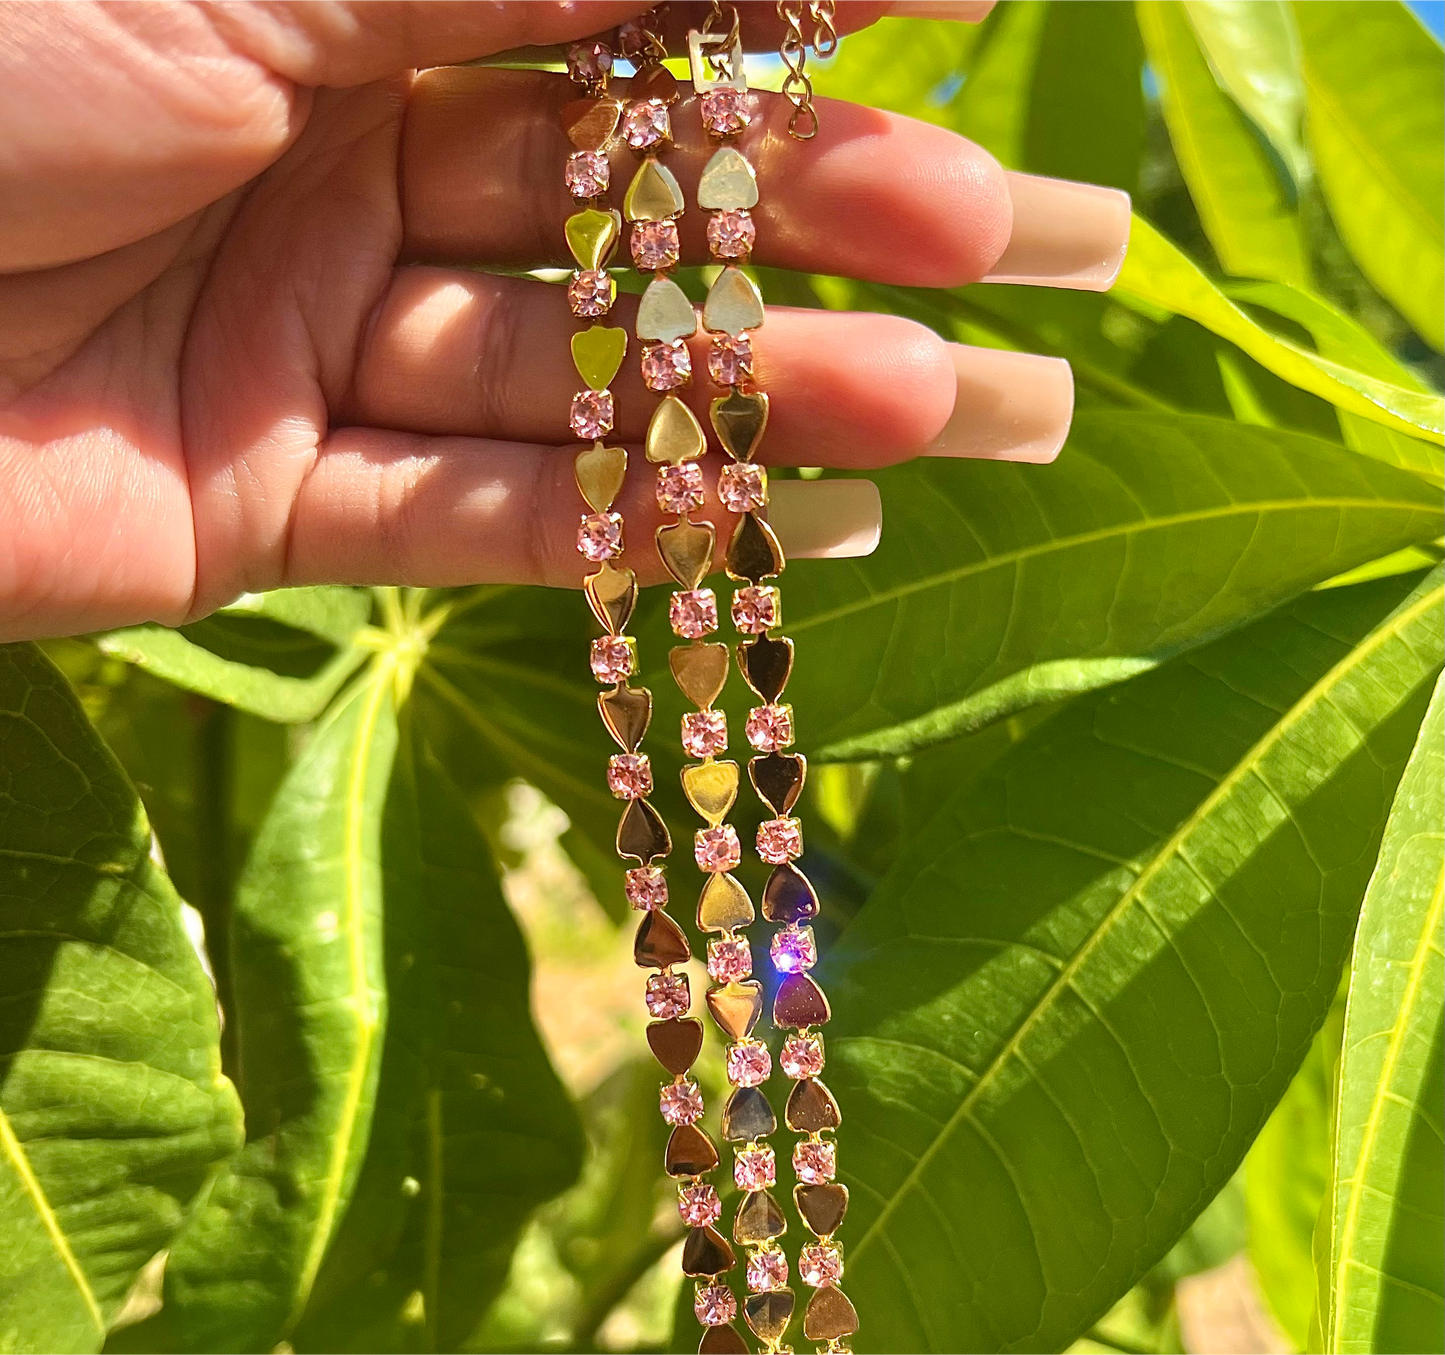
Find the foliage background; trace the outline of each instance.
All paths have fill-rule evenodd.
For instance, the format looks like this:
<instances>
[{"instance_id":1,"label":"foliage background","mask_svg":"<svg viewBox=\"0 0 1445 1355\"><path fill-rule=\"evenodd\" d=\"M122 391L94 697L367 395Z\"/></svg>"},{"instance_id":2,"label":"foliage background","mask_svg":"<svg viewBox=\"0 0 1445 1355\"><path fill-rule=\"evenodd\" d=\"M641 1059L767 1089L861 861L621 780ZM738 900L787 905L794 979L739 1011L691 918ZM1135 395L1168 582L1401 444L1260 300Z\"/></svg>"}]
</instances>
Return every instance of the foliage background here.
<instances>
[{"instance_id":1,"label":"foliage background","mask_svg":"<svg viewBox=\"0 0 1445 1355\"><path fill-rule=\"evenodd\" d=\"M843 1103L849 1289L863 1313L862 1350L1179 1350L1178 1284L1246 1251L1285 1349L1441 1349L1441 526L1442 60L1440 46L1396 3L1004 2L980 29L899 19L845 41L823 90L956 127L1017 168L1114 184L1136 195L1132 256L1111 296L987 286L940 294L781 274L763 278L772 300L910 314L952 339L1067 356L1079 387L1075 433L1053 467L921 462L879 474L888 531L873 558L789 568L789 629L801 646L794 693L810 758L808 871L823 885L831 1082ZM666 1255L677 1240L627 946L580 605L566 594L494 587L441 594L316 588L249 598L181 632L151 626L0 654L0 964L0 1349L19 1350L448 1350L689 1348ZM687 822L662 738L656 740L660 808ZM655 597L639 632L653 662L668 646ZM676 724L671 684L653 673L660 731ZM213 966L223 1028L186 929Z\"/></svg>"}]
</instances>

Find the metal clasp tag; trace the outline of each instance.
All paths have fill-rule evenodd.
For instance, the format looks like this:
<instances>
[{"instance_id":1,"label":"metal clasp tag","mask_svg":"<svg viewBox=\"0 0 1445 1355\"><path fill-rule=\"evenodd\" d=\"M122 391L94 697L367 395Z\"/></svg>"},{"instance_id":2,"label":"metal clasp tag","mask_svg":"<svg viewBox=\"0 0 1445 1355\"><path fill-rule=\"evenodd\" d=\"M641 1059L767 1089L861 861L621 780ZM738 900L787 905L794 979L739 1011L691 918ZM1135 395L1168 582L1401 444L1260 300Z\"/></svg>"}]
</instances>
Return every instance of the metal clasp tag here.
<instances>
[{"instance_id":1,"label":"metal clasp tag","mask_svg":"<svg viewBox=\"0 0 1445 1355\"><path fill-rule=\"evenodd\" d=\"M734 38L730 44L727 34L709 34L699 30L691 30L688 35L688 49L690 69L695 92L701 95L711 88L726 87L746 92L747 87L744 68L741 38Z\"/></svg>"}]
</instances>

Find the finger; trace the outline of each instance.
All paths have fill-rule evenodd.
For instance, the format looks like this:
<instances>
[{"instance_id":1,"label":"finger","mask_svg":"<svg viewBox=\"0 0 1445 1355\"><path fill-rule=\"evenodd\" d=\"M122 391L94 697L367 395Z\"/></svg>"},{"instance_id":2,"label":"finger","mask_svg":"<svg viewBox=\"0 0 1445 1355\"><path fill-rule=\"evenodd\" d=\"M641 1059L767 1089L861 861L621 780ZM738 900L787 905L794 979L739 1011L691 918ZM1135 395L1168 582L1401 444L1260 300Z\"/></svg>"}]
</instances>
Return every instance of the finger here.
<instances>
[{"instance_id":1,"label":"finger","mask_svg":"<svg viewBox=\"0 0 1445 1355\"><path fill-rule=\"evenodd\" d=\"M337 421L436 434L458 434L559 445L570 437L567 422L571 399L581 385L567 347L578 323L568 311L564 289L532 281L425 267L397 269L391 287L369 326L359 354L351 399L332 415ZM755 380L772 398L772 417L763 456L772 465L880 466L915 455L939 436L955 405L956 375L945 343L929 328L889 315L774 309L755 338ZM659 397L641 382L635 339L611 387L616 397L615 438L640 442ZM681 393L706 426L708 403L721 392L706 377L709 340L701 333L691 343L694 379ZM637 299L620 296L609 321L632 333Z\"/></svg>"},{"instance_id":2,"label":"finger","mask_svg":"<svg viewBox=\"0 0 1445 1355\"><path fill-rule=\"evenodd\" d=\"M294 507L286 577L275 582L293 585L322 582L456 586L472 583L521 583L577 588L588 567L574 546L583 505L572 477L572 450L467 438L436 438L357 428L339 430L324 443ZM800 483L784 492L784 526L803 556L866 552L876 541L880 518L876 499L865 490L833 491L829 482ZM626 483L615 507L624 517L624 564L634 569L643 585L667 579L652 544L654 531L667 520L655 502L652 468L634 451ZM719 560L734 520L714 498L719 457L705 458L706 505L697 516L718 524Z\"/></svg>"},{"instance_id":3,"label":"finger","mask_svg":"<svg viewBox=\"0 0 1445 1355\"><path fill-rule=\"evenodd\" d=\"M988 274L1009 240L1012 208L1003 171L987 152L943 128L844 102L817 100L821 130L805 147L786 135L791 106L779 95L759 93L757 114L738 142L759 173L757 263L908 285L952 287ZM561 129L560 108L575 93L566 78L542 72L458 68L425 72L417 79L408 105L400 162L406 253L413 259L437 262L478 260L521 267L567 263L562 224L575 208L562 186L562 167L570 147ZM691 202L704 161L713 153L691 104L676 107L672 126L677 143L666 159ZM692 210L680 222L684 262L706 263L705 213ZM624 148L612 157L617 201L636 161Z\"/></svg>"}]
</instances>

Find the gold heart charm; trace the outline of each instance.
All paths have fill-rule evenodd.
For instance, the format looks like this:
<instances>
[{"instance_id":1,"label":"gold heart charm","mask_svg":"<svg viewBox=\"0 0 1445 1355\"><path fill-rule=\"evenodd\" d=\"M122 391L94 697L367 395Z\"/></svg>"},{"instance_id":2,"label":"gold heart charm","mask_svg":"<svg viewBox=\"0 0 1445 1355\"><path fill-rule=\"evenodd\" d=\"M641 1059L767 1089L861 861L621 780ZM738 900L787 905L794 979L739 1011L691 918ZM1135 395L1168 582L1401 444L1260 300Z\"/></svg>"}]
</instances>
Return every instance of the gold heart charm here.
<instances>
[{"instance_id":1,"label":"gold heart charm","mask_svg":"<svg viewBox=\"0 0 1445 1355\"><path fill-rule=\"evenodd\" d=\"M614 567L605 561L597 573L584 579L584 591L590 608L600 624L611 634L618 635L624 630L634 610L638 593L636 577L631 569Z\"/></svg>"},{"instance_id":2,"label":"gold heart charm","mask_svg":"<svg viewBox=\"0 0 1445 1355\"><path fill-rule=\"evenodd\" d=\"M743 983L734 982L707 991L706 1002L719 1028L732 1040L741 1040L751 1033L762 1012L763 996L761 986L756 980Z\"/></svg>"},{"instance_id":3,"label":"gold heart charm","mask_svg":"<svg viewBox=\"0 0 1445 1355\"><path fill-rule=\"evenodd\" d=\"M670 341L691 336L697 330L697 318L692 304L677 283L668 278L658 277L647 286L640 302L635 325L635 331L639 339L653 341Z\"/></svg>"},{"instance_id":4,"label":"gold heart charm","mask_svg":"<svg viewBox=\"0 0 1445 1355\"><path fill-rule=\"evenodd\" d=\"M730 873L711 874L701 893L697 913L697 926L704 931L726 931L748 926L755 918L753 905L745 889Z\"/></svg>"},{"instance_id":5,"label":"gold heart charm","mask_svg":"<svg viewBox=\"0 0 1445 1355\"><path fill-rule=\"evenodd\" d=\"M708 709L717 698L726 682L728 671L728 646L723 643L679 645L669 651L669 662L677 685L687 699L700 708Z\"/></svg>"},{"instance_id":6,"label":"gold heart charm","mask_svg":"<svg viewBox=\"0 0 1445 1355\"><path fill-rule=\"evenodd\" d=\"M651 717L652 699L650 691L644 688L631 688L624 686L614 691L600 693L598 699L599 712L606 727L618 744L627 752L635 752L643 740Z\"/></svg>"},{"instance_id":7,"label":"gold heart charm","mask_svg":"<svg viewBox=\"0 0 1445 1355\"><path fill-rule=\"evenodd\" d=\"M703 325L709 331L726 333L735 338L750 330L760 328L764 322L763 302L757 287L747 275L735 266L728 266L722 270L710 288L703 310Z\"/></svg>"},{"instance_id":8,"label":"gold heart charm","mask_svg":"<svg viewBox=\"0 0 1445 1355\"><path fill-rule=\"evenodd\" d=\"M706 449L706 439L700 424L690 408L674 395L667 395L657 406L650 420L646 438L646 455L649 462L676 464L702 456Z\"/></svg>"},{"instance_id":9,"label":"gold heart charm","mask_svg":"<svg viewBox=\"0 0 1445 1355\"><path fill-rule=\"evenodd\" d=\"M747 393L734 389L730 394L713 400L710 406L710 418L715 431L725 450L738 460L750 460L765 431L769 415L769 396L763 392Z\"/></svg>"},{"instance_id":10,"label":"gold heart charm","mask_svg":"<svg viewBox=\"0 0 1445 1355\"><path fill-rule=\"evenodd\" d=\"M616 210L604 211L589 208L574 214L567 219L564 230L569 248L580 268L595 270L601 268L611 256L619 241L621 230L621 216Z\"/></svg>"},{"instance_id":11,"label":"gold heart charm","mask_svg":"<svg viewBox=\"0 0 1445 1355\"><path fill-rule=\"evenodd\" d=\"M621 100L599 97L575 99L565 104L561 112L563 128L574 147L582 151L602 151L610 143L616 131L622 110Z\"/></svg>"},{"instance_id":12,"label":"gold heart charm","mask_svg":"<svg viewBox=\"0 0 1445 1355\"><path fill-rule=\"evenodd\" d=\"M739 771L737 763L730 761L714 761L685 766L680 777L686 797L696 812L714 827L721 823L735 802L739 783Z\"/></svg>"},{"instance_id":13,"label":"gold heart charm","mask_svg":"<svg viewBox=\"0 0 1445 1355\"><path fill-rule=\"evenodd\" d=\"M683 212L685 201L677 180L670 170L650 156L641 163L624 197L623 211L627 221L631 222L664 220Z\"/></svg>"},{"instance_id":14,"label":"gold heart charm","mask_svg":"<svg viewBox=\"0 0 1445 1355\"><path fill-rule=\"evenodd\" d=\"M705 210L721 210L750 209L758 204L759 198L755 172L746 159L733 147L723 147L714 154L702 172L697 189L697 205Z\"/></svg>"},{"instance_id":15,"label":"gold heart charm","mask_svg":"<svg viewBox=\"0 0 1445 1355\"><path fill-rule=\"evenodd\" d=\"M590 389L598 391L606 390L618 372L626 352L627 342L626 330L594 324L573 334L571 340L571 351L575 365L582 379Z\"/></svg>"},{"instance_id":16,"label":"gold heart charm","mask_svg":"<svg viewBox=\"0 0 1445 1355\"><path fill-rule=\"evenodd\" d=\"M574 458L574 473L579 490L587 504L597 512L605 512L610 508L622 486L627 466L626 449L598 444L582 451Z\"/></svg>"},{"instance_id":17,"label":"gold heart charm","mask_svg":"<svg viewBox=\"0 0 1445 1355\"><path fill-rule=\"evenodd\" d=\"M770 525L750 511L741 517L728 547L725 564L727 575L735 580L745 580L755 584L782 573L785 561L781 547Z\"/></svg>"},{"instance_id":18,"label":"gold heart charm","mask_svg":"<svg viewBox=\"0 0 1445 1355\"><path fill-rule=\"evenodd\" d=\"M656 546L665 566L674 579L685 589L696 589L711 568L715 544L715 530L711 524L684 521L657 528Z\"/></svg>"}]
</instances>

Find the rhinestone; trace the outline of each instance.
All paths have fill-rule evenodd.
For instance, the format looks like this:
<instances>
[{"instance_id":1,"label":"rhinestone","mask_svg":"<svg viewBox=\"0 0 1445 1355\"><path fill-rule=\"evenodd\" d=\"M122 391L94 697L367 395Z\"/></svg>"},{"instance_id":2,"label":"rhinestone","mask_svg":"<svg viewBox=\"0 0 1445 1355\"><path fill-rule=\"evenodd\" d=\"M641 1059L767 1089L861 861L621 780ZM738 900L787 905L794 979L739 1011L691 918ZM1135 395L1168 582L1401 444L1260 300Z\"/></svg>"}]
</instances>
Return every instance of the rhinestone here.
<instances>
[{"instance_id":1,"label":"rhinestone","mask_svg":"<svg viewBox=\"0 0 1445 1355\"><path fill-rule=\"evenodd\" d=\"M665 1085L660 1090L660 1106L662 1117L669 1125L691 1125L705 1113L703 1099L697 1085L689 1080Z\"/></svg>"},{"instance_id":2,"label":"rhinestone","mask_svg":"<svg viewBox=\"0 0 1445 1355\"><path fill-rule=\"evenodd\" d=\"M643 343L640 361L641 372L645 383L651 391L667 391L686 385L691 377L691 360L688 346L683 339L668 341L656 341Z\"/></svg>"},{"instance_id":3,"label":"rhinestone","mask_svg":"<svg viewBox=\"0 0 1445 1355\"><path fill-rule=\"evenodd\" d=\"M747 94L743 91L727 88L708 90L701 98L701 115L704 127L714 136L727 137L741 132L752 120Z\"/></svg>"},{"instance_id":4,"label":"rhinestone","mask_svg":"<svg viewBox=\"0 0 1445 1355\"><path fill-rule=\"evenodd\" d=\"M817 962L816 942L811 927L798 928L790 926L779 930L773 936L770 947L771 959L780 973L797 973L812 968Z\"/></svg>"},{"instance_id":5,"label":"rhinestone","mask_svg":"<svg viewBox=\"0 0 1445 1355\"><path fill-rule=\"evenodd\" d=\"M817 1035L794 1035L787 1036L780 1052L780 1064L786 1076L794 1080L799 1080L817 1077L823 1069L825 1060L822 1037Z\"/></svg>"},{"instance_id":6,"label":"rhinestone","mask_svg":"<svg viewBox=\"0 0 1445 1355\"><path fill-rule=\"evenodd\" d=\"M659 469L656 488L658 506L665 512L683 514L702 506L705 499L701 466L694 462L686 462L681 464L664 466Z\"/></svg>"},{"instance_id":7,"label":"rhinestone","mask_svg":"<svg viewBox=\"0 0 1445 1355\"><path fill-rule=\"evenodd\" d=\"M768 1080L771 1073L771 1056L765 1045L748 1042L741 1042L729 1046L726 1056L726 1072L729 1082L738 1087L756 1087Z\"/></svg>"},{"instance_id":8,"label":"rhinestone","mask_svg":"<svg viewBox=\"0 0 1445 1355\"><path fill-rule=\"evenodd\" d=\"M814 1243L803 1247L800 1252L798 1262L799 1275L803 1282L815 1288L836 1284L843 1274L842 1252L834 1245L829 1243Z\"/></svg>"},{"instance_id":9,"label":"rhinestone","mask_svg":"<svg viewBox=\"0 0 1445 1355\"><path fill-rule=\"evenodd\" d=\"M695 835L695 859L699 869L706 873L717 873L732 870L739 865L741 857L740 845L734 827L728 823L720 826L698 830Z\"/></svg>"},{"instance_id":10,"label":"rhinestone","mask_svg":"<svg viewBox=\"0 0 1445 1355\"><path fill-rule=\"evenodd\" d=\"M610 684L622 682L625 678L636 672L636 654L635 643L631 637L606 635L592 641L589 656L591 670L598 681Z\"/></svg>"},{"instance_id":11,"label":"rhinestone","mask_svg":"<svg viewBox=\"0 0 1445 1355\"><path fill-rule=\"evenodd\" d=\"M595 318L608 313L614 300L615 288L611 275L604 270L583 270L575 273L568 287L569 304L573 314L581 317Z\"/></svg>"},{"instance_id":12,"label":"rhinestone","mask_svg":"<svg viewBox=\"0 0 1445 1355\"><path fill-rule=\"evenodd\" d=\"M734 1182L741 1191L753 1191L771 1188L776 1184L776 1162L773 1148L765 1143L740 1149L735 1153L734 1166Z\"/></svg>"},{"instance_id":13,"label":"rhinestone","mask_svg":"<svg viewBox=\"0 0 1445 1355\"><path fill-rule=\"evenodd\" d=\"M748 1259L746 1269L746 1282L750 1292L757 1293L779 1290L786 1286L788 1279L788 1265L785 1254L780 1250L763 1250L755 1253Z\"/></svg>"},{"instance_id":14,"label":"rhinestone","mask_svg":"<svg viewBox=\"0 0 1445 1355\"><path fill-rule=\"evenodd\" d=\"M750 709L745 728L749 742L753 748L760 752L774 752L791 745L794 737L791 705L772 703Z\"/></svg>"},{"instance_id":15,"label":"rhinestone","mask_svg":"<svg viewBox=\"0 0 1445 1355\"><path fill-rule=\"evenodd\" d=\"M612 431L614 414L613 407L613 398L610 391L595 391L591 389L577 393L573 398L569 420L570 428L579 438L590 439L599 438Z\"/></svg>"},{"instance_id":16,"label":"rhinestone","mask_svg":"<svg viewBox=\"0 0 1445 1355\"><path fill-rule=\"evenodd\" d=\"M677 224L672 219L635 222L630 238L630 247L635 267L641 271L657 271L671 268L678 263L680 252Z\"/></svg>"},{"instance_id":17,"label":"rhinestone","mask_svg":"<svg viewBox=\"0 0 1445 1355\"><path fill-rule=\"evenodd\" d=\"M671 627L676 634L683 638L696 639L717 630L718 624L716 597L712 589L702 588L676 592L671 595L669 613Z\"/></svg>"},{"instance_id":18,"label":"rhinestone","mask_svg":"<svg viewBox=\"0 0 1445 1355\"><path fill-rule=\"evenodd\" d=\"M583 517L578 530L577 549L587 559L595 563L610 559L622 553L622 533L623 521L620 514L612 512L587 515Z\"/></svg>"},{"instance_id":19,"label":"rhinestone","mask_svg":"<svg viewBox=\"0 0 1445 1355\"><path fill-rule=\"evenodd\" d=\"M768 585L751 585L737 589L734 593L731 605L731 614L734 627L740 632L747 634L761 634L780 624L780 594L778 588Z\"/></svg>"},{"instance_id":20,"label":"rhinestone","mask_svg":"<svg viewBox=\"0 0 1445 1355\"><path fill-rule=\"evenodd\" d=\"M745 462L736 462L725 467L719 476L718 485L719 499L730 512L741 513L761 508L766 504L766 477L761 467Z\"/></svg>"},{"instance_id":21,"label":"rhinestone","mask_svg":"<svg viewBox=\"0 0 1445 1355\"><path fill-rule=\"evenodd\" d=\"M690 757L702 759L725 750L727 746L727 725L725 712L718 710L706 710L683 715L681 739L684 750Z\"/></svg>"},{"instance_id":22,"label":"rhinestone","mask_svg":"<svg viewBox=\"0 0 1445 1355\"><path fill-rule=\"evenodd\" d=\"M682 1016L687 1013L690 1002L688 979L685 974L660 973L648 976L645 992L645 1004L650 1015L656 1019L665 1020Z\"/></svg>"},{"instance_id":23,"label":"rhinestone","mask_svg":"<svg viewBox=\"0 0 1445 1355\"><path fill-rule=\"evenodd\" d=\"M692 1227L706 1226L716 1221L721 1215L721 1201L714 1187L706 1183L697 1183L680 1188L678 1196L678 1212L683 1222Z\"/></svg>"},{"instance_id":24,"label":"rhinestone","mask_svg":"<svg viewBox=\"0 0 1445 1355\"><path fill-rule=\"evenodd\" d=\"M709 218L705 233L710 247L715 257L731 259L744 258L751 252L756 238L756 228L748 210L728 210L716 212Z\"/></svg>"},{"instance_id":25,"label":"rhinestone","mask_svg":"<svg viewBox=\"0 0 1445 1355\"><path fill-rule=\"evenodd\" d=\"M645 754L624 753L610 756L607 772L607 784L614 797L622 799L637 799L651 795L653 788L653 779L649 756Z\"/></svg>"},{"instance_id":26,"label":"rhinestone","mask_svg":"<svg viewBox=\"0 0 1445 1355\"><path fill-rule=\"evenodd\" d=\"M610 166L606 155L596 151L583 150L575 152L567 158L565 169L565 179L567 188L574 198L585 200L601 196L607 192L610 184Z\"/></svg>"},{"instance_id":27,"label":"rhinestone","mask_svg":"<svg viewBox=\"0 0 1445 1355\"><path fill-rule=\"evenodd\" d=\"M711 1284L699 1288L696 1292L694 1310L697 1319L703 1326L716 1327L731 1322L737 1313L736 1298L726 1285Z\"/></svg>"},{"instance_id":28,"label":"rhinestone","mask_svg":"<svg viewBox=\"0 0 1445 1355\"><path fill-rule=\"evenodd\" d=\"M665 874L661 867L645 866L627 870L625 874L625 894L632 908L640 910L652 910L664 907L668 901L668 889Z\"/></svg>"},{"instance_id":29,"label":"rhinestone","mask_svg":"<svg viewBox=\"0 0 1445 1355\"><path fill-rule=\"evenodd\" d=\"M746 334L735 338L724 335L713 336L708 359L709 375L714 383L721 386L736 386L745 382L753 373L753 357L751 341Z\"/></svg>"},{"instance_id":30,"label":"rhinestone","mask_svg":"<svg viewBox=\"0 0 1445 1355\"><path fill-rule=\"evenodd\" d=\"M793 1169L798 1180L810 1184L820 1184L833 1179L836 1174L836 1144L827 1140L802 1140L795 1145L792 1157Z\"/></svg>"},{"instance_id":31,"label":"rhinestone","mask_svg":"<svg viewBox=\"0 0 1445 1355\"><path fill-rule=\"evenodd\" d=\"M795 818L783 817L763 821L758 827L756 835L756 849L760 858L770 864L779 865L795 859L802 854L803 847L800 821Z\"/></svg>"},{"instance_id":32,"label":"rhinestone","mask_svg":"<svg viewBox=\"0 0 1445 1355\"><path fill-rule=\"evenodd\" d=\"M719 983L740 981L751 977L753 971L750 945L745 938L725 938L708 941L707 966L709 975Z\"/></svg>"},{"instance_id":33,"label":"rhinestone","mask_svg":"<svg viewBox=\"0 0 1445 1355\"><path fill-rule=\"evenodd\" d=\"M671 138L670 120L667 103L656 99L649 99L632 103L623 115L622 128L624 138L630 147L637 150L644 150L663 143Z\"/></svg>"},{"instance_id":34,"label":"rhinestone","mask_svg":"<svg viewBox=\"0 0 1445 1355\"><path fill-rule=\"evenodd\" d=\"M612 51L600 41L592 40L575 43L567 51L567 65L569 75L574 82L585 85L595 84L603 80L611 72L613 61Z\"/></svg>"}]
</instances>

